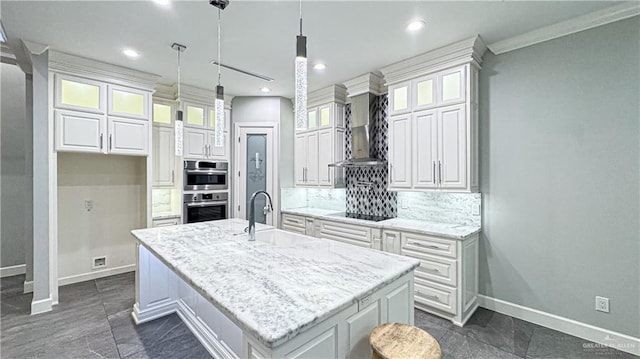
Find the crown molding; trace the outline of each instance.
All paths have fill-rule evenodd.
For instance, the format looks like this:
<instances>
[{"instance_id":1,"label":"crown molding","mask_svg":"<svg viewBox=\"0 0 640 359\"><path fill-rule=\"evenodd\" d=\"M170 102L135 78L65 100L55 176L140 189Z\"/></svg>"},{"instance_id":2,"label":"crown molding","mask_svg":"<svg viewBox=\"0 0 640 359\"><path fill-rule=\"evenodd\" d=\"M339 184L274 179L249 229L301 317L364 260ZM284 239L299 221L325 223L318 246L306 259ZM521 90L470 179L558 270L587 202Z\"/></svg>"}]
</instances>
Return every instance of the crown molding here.
<instances>
[{"instance_id":1,"label":"crown molding","mask_svg":"<svg viewBox=\"0 0 640 359\"><path fill-rule=\"evenodd\" d=\"M160 76L153 74L90 59L52 50L49 50L49 67L52 71L84 76L94 79L111 83L147 90L153 91Z\"/></svg>"},{"instance_id":2,"label":"crown molding","mask_svg":"<svg viewBox=\"0 0 640 359\"><path fill-rule=\"evenodd\" d=\"M336 84L328 87L311 92L307 94L307 106L312 107L324 104L331 102L334 102L342 104L346 103L346 98L347 90L345 86L340 84Z\"/></svg>"},{"instance_id":3,"label":"crown molding","mask_svg":"<svg viewBox=\"0 0 640 359\"><path fill-rule=\"evenodd\" d=\"M640 3L636 2L630 2L613 6L575 18L537 29L532 31L493 43L488 46L489 50L497 55L561 37L628 18L635 16L640 15Z\"/></svg>"},{"instance_id":4,"label":"crown molding","mask_svg":"<svg viewBox=\"0 0 640 359\"><path fill-rule=\"evenodd\" d=\"M375 95L380 95L387 92L387 88L381 75L374 73L367 73L350 80L343 82L347 89L347 96L351 97L365 93L372 93Z\"/></svg>"},{"instance_id":5,"label":"crown molding","mask_svg":"<svg viewBox=\"0 0 640 359\"><path fill-rule=\"evenodd\" d=\"M184 100L198 102L204 104L210 105L214 105L216 96L216 92L213 90L205 89L189 85L181 84L180 100ZM232 100L236 96L224 94L224 106L226 109L230 109ZM174 95L173 99L177 100L177 84L175 83L171 86L174 91Z\"/></svg>"},{"instance_id":6,"label":"crown molding","mask_svg":"<svg viewBox=\"0 0 640 359\"><path fill-rule=\"evenodd\" d=\"M487 48L479 35L474 36L457 42L428 52L387 66L380 69L386 81L386 85L390 85L449 68L470 63L480 68L482 57Z\"/></svg>"}]
</instances>

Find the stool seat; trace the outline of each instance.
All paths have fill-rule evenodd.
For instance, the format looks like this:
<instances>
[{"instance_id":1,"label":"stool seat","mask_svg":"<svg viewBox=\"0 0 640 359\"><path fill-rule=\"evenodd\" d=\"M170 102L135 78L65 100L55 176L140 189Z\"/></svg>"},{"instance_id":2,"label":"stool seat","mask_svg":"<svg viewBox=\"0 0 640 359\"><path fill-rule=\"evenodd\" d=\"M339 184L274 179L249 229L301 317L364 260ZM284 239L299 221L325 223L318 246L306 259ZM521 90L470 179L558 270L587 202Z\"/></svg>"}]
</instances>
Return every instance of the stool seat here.
<instances>
[{"instance_id":1,"label":"stool seat","mask_svg":"<svg viewBox=\"0 0 640 359\"><path fill-rule=\"evenodd\" d=\"M370 335L370 342L373 352L372 359L441 359L441 350L439 345L435 338L425 331L417 327L405 324L395 323L385 323L374 328Z\"/></svg>"}]
</instances>

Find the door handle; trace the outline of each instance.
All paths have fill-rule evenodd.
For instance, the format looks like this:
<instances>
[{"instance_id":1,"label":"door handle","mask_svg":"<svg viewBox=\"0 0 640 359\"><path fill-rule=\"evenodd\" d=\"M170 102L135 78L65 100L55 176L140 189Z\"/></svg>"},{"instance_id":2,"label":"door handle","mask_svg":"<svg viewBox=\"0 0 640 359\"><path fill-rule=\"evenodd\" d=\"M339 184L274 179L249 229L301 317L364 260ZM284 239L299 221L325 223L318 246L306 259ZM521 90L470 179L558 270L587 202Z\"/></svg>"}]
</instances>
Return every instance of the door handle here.
<instances>
[{"instance_id":1,"label":"door handle","mask_svg":"<svg viewBox=\"0 0 640 359\"><path fill-rule=\"evenodd\" d=\"M103 148L103 135L101 132L100 137L100 150L104 149Z\"/></svg>"}]
</instances>

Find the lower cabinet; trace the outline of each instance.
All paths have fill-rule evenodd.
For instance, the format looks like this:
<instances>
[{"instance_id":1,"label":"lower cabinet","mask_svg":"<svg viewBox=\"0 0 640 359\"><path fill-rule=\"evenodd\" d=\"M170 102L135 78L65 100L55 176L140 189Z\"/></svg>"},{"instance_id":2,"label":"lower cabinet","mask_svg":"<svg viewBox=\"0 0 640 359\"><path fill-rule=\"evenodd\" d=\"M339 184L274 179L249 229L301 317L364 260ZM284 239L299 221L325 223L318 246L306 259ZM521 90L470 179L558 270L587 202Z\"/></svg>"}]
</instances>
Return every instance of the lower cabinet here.
<instances>
[{"instance_id":1,"label":"lower cabinet","mask_svg":"<svg viewBox=\"0 0 640 359\"><path fill-rule=\"evenodd\" d=\"M176 225L180 224L180 217L173 217L173 218L153 219L152 223L152 227L159 227Z\"/></svg>"},{"instance_id":2,"label":"lower cabinet","mask_svg":"<svg viewBox=\"0 0 640 359\"><path fill-rule=\"evenodd\" d=\"M343 222L283 213L281 229L312 236L380 250L410 257L420 260L420 265L415 271L415 284L412 290L416 308L451 320L454 324L462 326L478 307L478 233L463 240L428 235L402 230L390 230ZM390 313L386 316L397 318L405 314ZM389 304L388 309L394 311L395 306ZM358 315L365 316L373 314L358 313ZM403 303L401 298L397 303ZM394 302L389 298L389 303ZM399 313L405 313L401 309Z\"/></svg>"}]
</instances>

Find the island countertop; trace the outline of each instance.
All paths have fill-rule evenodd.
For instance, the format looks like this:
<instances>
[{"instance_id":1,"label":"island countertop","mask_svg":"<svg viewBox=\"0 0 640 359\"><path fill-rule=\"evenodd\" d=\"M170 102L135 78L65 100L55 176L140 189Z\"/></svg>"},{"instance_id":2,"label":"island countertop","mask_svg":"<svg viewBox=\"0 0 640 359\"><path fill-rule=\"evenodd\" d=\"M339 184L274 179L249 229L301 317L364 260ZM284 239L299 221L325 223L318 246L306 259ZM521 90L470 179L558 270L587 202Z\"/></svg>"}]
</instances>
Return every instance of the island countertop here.
<instances>
[{"instance_id":1,"label":"island countertop","mask_svg":"<svg viewBox=\"0 0 640 359\"><path fill-rule=\"evenodd\" d=\"M420 262L411 258L323 239L319 239L261 226L257 226L256 241L250 242L242 231L248 222L241 220L234 219L173 226L135 230L131 231L140 243L223 312L240 327L268 347L276 347L325 319L351 305L361 298L394 281L418 266Z\"/></svg>"}]
</instances>

